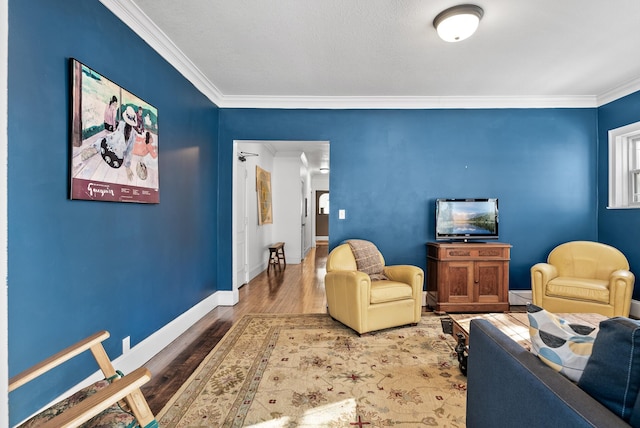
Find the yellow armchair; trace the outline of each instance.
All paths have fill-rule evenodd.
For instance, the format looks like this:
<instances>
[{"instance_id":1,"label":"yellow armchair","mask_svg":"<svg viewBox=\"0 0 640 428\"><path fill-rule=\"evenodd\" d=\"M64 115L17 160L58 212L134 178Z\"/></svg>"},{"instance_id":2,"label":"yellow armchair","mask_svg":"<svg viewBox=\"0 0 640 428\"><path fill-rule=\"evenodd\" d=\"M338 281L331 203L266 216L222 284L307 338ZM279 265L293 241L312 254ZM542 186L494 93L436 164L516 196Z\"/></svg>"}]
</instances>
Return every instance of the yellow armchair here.
<instances>
[{"instance_id":1,"label":"yellow armchair","mask_svg":"<svg viewBox=\"0 0 640 428\"><path fill-rule=\"evenodd\" d=\"M349 244L345 243L338 246L331 251L327 259L325 285L328 308L330 316L361 334L382 329L418 323L421 319L424 272L420 267L406 265L384 266L384 259L381 253L374 249L380 259L383 275L389 279L372 280L369 274L358 270L356 259Z\"/></svg>"},{"instance_id":2,"label":"yellow armchair","mask_svg":"<svg viewBox=\"0 0 640 428\"><path fill-rule=\"evenodd\" d=\"M609 317L620 316L628 317L629 315L635 277L629 270L629 265L625 256L617 249L605 244L587 241L575 241L559 245L549 255L546 263L538 263L531 268L531 276L533 303L551 312L580 313L598 313Z\"/></svg>"}]
</instances>

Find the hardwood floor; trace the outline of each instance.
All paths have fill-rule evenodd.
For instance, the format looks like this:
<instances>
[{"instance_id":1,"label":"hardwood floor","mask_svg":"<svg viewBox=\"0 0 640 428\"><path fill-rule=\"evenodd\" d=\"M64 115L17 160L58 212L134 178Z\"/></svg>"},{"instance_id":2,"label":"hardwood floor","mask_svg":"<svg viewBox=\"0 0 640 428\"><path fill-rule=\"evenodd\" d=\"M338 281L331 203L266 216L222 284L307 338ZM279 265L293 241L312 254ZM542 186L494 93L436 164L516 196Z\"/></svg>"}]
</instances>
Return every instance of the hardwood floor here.
<instances>
[{"instance_id":1,"label":"hardwood floor","mask_svg":"<svg viewBox=\"0 0 640 428\"><path fill-rule=\"evenodd\" d=\"M288 265L283 269L273 269L263 272L239 289L239 303L234 306L220 306L211 311L163 350L144 365L152 372L152 380L141 388L153 413L157 414L194 371L236 321L248 313L326 313L326 298L324 288L324 278L326 271L327 245L319 245L311 250L303 262L297 265ZM511 306L510 310L523 311L522 307Z\"/></svg>"},{"instance_id":2,"label":"hardwood floor","mask_svg":"<svg viewBox=\"0 0 640 428\"><path fill-rule=\"evenodd\" d=\"M145 365L152 373L153 377L142 389L153 413L157 414L198 366L235 322L247 313L326 313L326 299L324 289L324 278L328 245L319 245L311 250L301 264L295 265L289 264L284 269L271 268L269 272L263 272L239 289L239 303L232 307L226 306L217 307L206 315Z\"/></svg>"}]
</instances>

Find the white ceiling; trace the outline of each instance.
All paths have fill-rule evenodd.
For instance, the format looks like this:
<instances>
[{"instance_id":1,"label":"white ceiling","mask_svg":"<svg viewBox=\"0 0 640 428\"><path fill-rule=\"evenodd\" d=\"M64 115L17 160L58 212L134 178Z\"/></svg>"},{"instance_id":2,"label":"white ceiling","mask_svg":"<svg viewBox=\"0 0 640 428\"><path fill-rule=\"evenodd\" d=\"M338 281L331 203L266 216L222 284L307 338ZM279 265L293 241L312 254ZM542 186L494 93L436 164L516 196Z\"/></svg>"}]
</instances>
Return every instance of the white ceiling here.
<instances>
[{"instance_id":1,"label":"white ceiling","mask_svg":"<svg viewBox=\"0 0 640 428\"><path fill-rule=\"evenodd\" d=\"M285 156L289 154L297 154L303 152L307 161L308 168L311 174L321 174L320 168L330 168L330 143L327 141L262 141L276 156L281 155ZM261 141L250 141L255 143Z\"/></svg>"},{"instance_id":2,"label":"white ceiling","mask_svg":"<svg viewBox=\"0 0 640 428\"><path fill-rule=\"evenodd\" d=\"M326 108L394 108L577 107L595 107L640 89L640 0L481 0L474 2L485 10L476 35L460 43L448 43L439 39L431 21L444 9L463 2L451 0L217 0L100 0L190 80L219 107Z\"/></svg>"}]
</instances>

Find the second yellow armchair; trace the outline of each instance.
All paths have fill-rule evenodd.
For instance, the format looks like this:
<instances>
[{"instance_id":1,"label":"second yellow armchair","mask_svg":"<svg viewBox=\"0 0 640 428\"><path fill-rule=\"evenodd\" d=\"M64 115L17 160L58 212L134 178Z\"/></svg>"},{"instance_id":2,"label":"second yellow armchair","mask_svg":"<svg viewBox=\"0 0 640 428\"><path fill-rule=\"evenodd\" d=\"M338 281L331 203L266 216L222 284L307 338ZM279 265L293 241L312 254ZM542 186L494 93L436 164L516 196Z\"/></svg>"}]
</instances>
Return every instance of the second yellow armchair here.
<instances>
[{"instance_id":1,"label":"second yellow armchair","mask_svg":"<svg viewBox=\"0 0 640 428\"><path fill-rule=\"evenodd\" d=\"M531 276L533 303L551 312L582 313L598 313L609 317L620 316L628 317L629 315L635 277L630 271L627 259L618 249L605 244L588 241L575 241L558 245L548 256L547 263L538 263L531 268Z\"/></svg>"}]
</instances>

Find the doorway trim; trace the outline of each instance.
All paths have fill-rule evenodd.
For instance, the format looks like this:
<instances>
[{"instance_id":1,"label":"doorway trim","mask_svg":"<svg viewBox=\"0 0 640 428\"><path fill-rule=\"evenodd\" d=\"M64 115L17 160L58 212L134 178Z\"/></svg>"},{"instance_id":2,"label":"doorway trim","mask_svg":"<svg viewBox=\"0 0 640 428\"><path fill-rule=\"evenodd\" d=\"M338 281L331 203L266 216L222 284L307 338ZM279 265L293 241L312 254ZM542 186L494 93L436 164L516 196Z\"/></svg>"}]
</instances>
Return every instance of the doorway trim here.
<instances>
[{"instance_id":1,"label":"doorway trim","mask_svg":"<svg viewBox=\"0 0 640 428\"><path fill-rule=\"evenodd\" d=\"M238 263L237 256L237 246L236 237L238 228L237 221L237 205L238 201L237 194L238 189L237 177L238 169L236 156L238 148L238 141L234 139L233 144L232 167L232 217L231 215L232 221L232 300L234 305L239 302L239 285L237 279L237 267Z\"/></svg>"}]
</instances>

